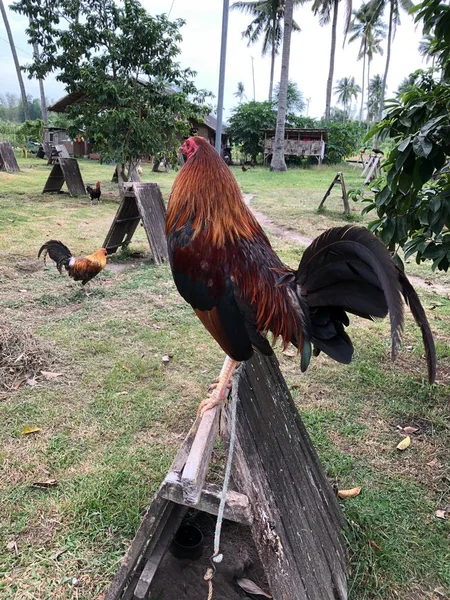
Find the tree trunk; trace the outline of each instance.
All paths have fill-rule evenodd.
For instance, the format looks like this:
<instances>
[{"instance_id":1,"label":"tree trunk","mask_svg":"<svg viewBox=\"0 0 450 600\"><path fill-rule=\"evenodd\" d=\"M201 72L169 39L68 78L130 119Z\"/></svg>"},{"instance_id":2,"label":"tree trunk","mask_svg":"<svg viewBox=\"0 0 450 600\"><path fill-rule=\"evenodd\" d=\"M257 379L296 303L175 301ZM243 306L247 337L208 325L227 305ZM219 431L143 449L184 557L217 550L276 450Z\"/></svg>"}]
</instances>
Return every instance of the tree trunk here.
<instances>
[{"instance_id":1,"label":"tree trunk","mask_svg":"<svg viewBox=\"0 0 450 600\"><path fill-rule=\"evenodd\" d=\"M42 78L38 78L39 87L40 93L40 101L42 119L46 125L48 123L48 119L46 103L44 87L44 82ZM33 44L33 55L36 61L39 57L39 49L38 45L35 41Z\"/></svg>"},{"instance_id":2,"label":"tree trunk","mask_svg":"<svg viewBox=\"0 0 450 600\"><path fill-rule=\"evenodd\" d=\"M365 82L365 78L366 56L366 44L364 45L363 64L362 85L361 91L361 95L360 116L360 123L362 123L363 118L364 104Z\"/></svg>"},{"instance_id":3,"label":"tree trunk","mask_svg":"<svg viewBox=\"0 0 450 600\"><path fill-rule=\"evenodd\" d=\"M271 61L270 81L269 92L269 99L268 97L269 102L272 102L273 90L274 69L275 63L276 54L275 51L276 51L275 46L275 37L274 35L272 40Z\"/></svg>"},{"instance_id":4,"label":"tree trunk","mask_svg":"<svg viewBox=\"0 0 450 600\"><path fill-rule=\"evenodd\" d=\"M386 62L381 96L380 107L380 120L383 114L385 97L388 73L390 61L391 53L392 35L393 29L394 7L393 0L390 0L390 8L389 21L388 36L387 45Z\"/></svg>"},{"instance_id":5,"label":"tree trunk","mask_svg":"<svg viewBox=\"0 0 450 600\"><path fill-rule=\"evenodd\" d=\"M16 51L12 34L7 15L3 2L3 0L0 0L0 10L2 14L10 46L14 61L21 94L23 106L25 120L29 120L30 116L29 114L28 103L26 93L19 62Z\"/></svg>"},{"instance_id":6,"label":"tree trunk","mask_svg":"<svg viewBox=\"0 0 450 600\"><path fill-rule=\"evenodd\" d=\"M331 101L334 70L335 59L336 39L339 0L334 0L333 17L331 35L330 61L329 68L329 72L327 82L326 99L325 120L328 121L330 117L331 107Z\"/></svg>"},{"instance_id":7,"label":"tree trunk","mask_svg":"<svg viewBox=\"0 0 450 600\"><path fill-rule=\"evenodd\" d=\"M281 171L286 171L286 166L284 158L284 148L285 126L287 107L287 96L289 73L290 48L293 16L293 4L294 0L286 0L284 16L284 29L283 42L282 61L278 102L278 109L273 154L270 170Z\"/></svg>"}]
</instances>

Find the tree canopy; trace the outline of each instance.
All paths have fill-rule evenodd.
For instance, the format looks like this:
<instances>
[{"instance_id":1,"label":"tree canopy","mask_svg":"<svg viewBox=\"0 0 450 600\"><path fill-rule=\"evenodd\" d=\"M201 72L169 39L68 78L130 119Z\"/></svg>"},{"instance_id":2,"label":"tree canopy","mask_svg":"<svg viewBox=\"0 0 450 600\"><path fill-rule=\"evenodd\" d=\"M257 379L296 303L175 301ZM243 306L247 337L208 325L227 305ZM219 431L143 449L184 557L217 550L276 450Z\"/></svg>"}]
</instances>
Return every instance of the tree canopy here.
<instances>
[{"instance_id":1,"label":"tree canopy","mask_svg":"<svg viewBox=\"0 0 450 600\"><path fill-rule=\"evenodd\" d=\"M264 135L261 130L275 127L276 119L276 113L273 103L269 102L260 102L252 101L247 103L242 103L235 108L229 121L229 126L227 131L234 143L240 145L244 153L250 155L253 161L256 161L258 154L263 152Z\"/></svg>"},{"instance_id":2,"label":"tree canopy","mask_svg":"<svg viewBox=\"0 0 450 600\"><path fill-rule=\"evenodd\" d=\"M31 42L39 45L41 52L27 68L30 76L44 77L54 71L58 80L64 83L68 93L79 92L83 94L80 101L70 106L68 111L73 124L68 130L71 135L83 134L94 142L95 149L101 152L103 160L132 164L133 160L143 155L158 154L173 146L175 136L188 130L187 119L207 109L204 103L206 93L198 91L192 81L193 71L181 68L175 59L179 54L181 20L169 21L165 15L150 16L137 0L125 0L119 5L112 0L19 0L11 7L29 18L30 26L27 32Z\"/></svg>"}]
</instances>

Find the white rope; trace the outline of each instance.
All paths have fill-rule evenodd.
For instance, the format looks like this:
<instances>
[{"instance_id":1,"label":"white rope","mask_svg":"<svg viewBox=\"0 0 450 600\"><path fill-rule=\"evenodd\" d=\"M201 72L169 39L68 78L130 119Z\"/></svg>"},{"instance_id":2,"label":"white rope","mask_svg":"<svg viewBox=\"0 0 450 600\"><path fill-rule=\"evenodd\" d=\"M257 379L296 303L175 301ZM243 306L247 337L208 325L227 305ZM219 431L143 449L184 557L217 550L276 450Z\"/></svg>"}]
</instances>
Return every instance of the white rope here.
<instances>
[{"instance_id":1,"label":"white rope","mask_svg":"<svg viewBox=\"0 0 450 600\"><path fill-rule=\"evenodd\" d=\"M236 436L236 417L238 397L239 380L241 375L242 364L236 370L232 378L232 384L231 399L229 403L230 409L230 431L229 448L226 467L217 518L214 537L214 551L211 560L213 564L213 569L208 569L204 579L209 582L209 589L208 600L212 600L212 580L215 571L215 567L214 563L221 563L224 555L220 553L220 544L221 532L228 488L231 474L232 461Z\"/></svg>"}]
</instances>

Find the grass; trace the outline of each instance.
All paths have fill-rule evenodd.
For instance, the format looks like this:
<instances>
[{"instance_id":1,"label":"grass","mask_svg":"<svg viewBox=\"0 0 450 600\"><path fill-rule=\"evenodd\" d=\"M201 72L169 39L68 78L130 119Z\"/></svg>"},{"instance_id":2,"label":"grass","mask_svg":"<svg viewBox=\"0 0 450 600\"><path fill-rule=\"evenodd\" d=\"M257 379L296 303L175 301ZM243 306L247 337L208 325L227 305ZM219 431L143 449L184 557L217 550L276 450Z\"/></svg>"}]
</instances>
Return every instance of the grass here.
<instances>
[{"instance_id":1,"label":"grass","mask_svg":"<svg viewBox=\"0 0 450 600\"><path fill-rule=\"evenodd\" d=\"M155 267L148 259L148 246L143 229L139 227L131 248L146 253L140 261L129 255L111 257L107 269L93 281L88 299L79 290L79 286L58 274L53 264L45 266L36 260L37 248L51 236L62 240L76 253L89 253L101 245L117 207L116 187L109 183L113 168L81 160L84 182L104 181L104 203L91 206L87 199L63 195L43 197L40 192L50 169L30 159L20 161L22 171L15 175L0 174L0 310L3 322L26 329L42 347L47 369L60 375L48 380L37 372L34 385L0 393L0 437L2 518L0 522L0 596L8 600L43 599L102 599L146 507L191 423L207 385L221 367L222 353L175 290L168 267ZM419 600L450 597L449 521L435 518L436 509L449 509L450 475L449 465L450 299L420 291L435 334L439 359L438 384L432 388L423 382L425 371L420 336L408 315L402 351L394 366L389 360L388 324L352 319L351 335L357 349L355 359L347 368L319 355L305 375L300 375L297 358L277 351L284 375L330 477L341 489L362 486L361 496L342 502L349 524L346 533L351 561L350 583L352 600L387 599ZM255 194L251 204L282 225L311 238L329 225L343 223L339 194L331 195L321 216L314 211L337 168L322 167L273 175L264 170L234 171L244 192ZM282 259L295 266L303 250L288 238L270 236ZM403 454L394 448L403 437L396 426L419 426L410 446ZM144 179L158 182L166 199L175 174L153 174L144 168ZM348 187L360 182L356 172L345 169ZM30 484L55 479L55 486L39 490ZM25 436L20 433L24 425L36 425L41 431ZM424 276L440 283L446 278L424 270ZM165 354L172 356L168 365L161 361ZM361 220L355 209L352 220Z\"/></svg>"}]
</instances>

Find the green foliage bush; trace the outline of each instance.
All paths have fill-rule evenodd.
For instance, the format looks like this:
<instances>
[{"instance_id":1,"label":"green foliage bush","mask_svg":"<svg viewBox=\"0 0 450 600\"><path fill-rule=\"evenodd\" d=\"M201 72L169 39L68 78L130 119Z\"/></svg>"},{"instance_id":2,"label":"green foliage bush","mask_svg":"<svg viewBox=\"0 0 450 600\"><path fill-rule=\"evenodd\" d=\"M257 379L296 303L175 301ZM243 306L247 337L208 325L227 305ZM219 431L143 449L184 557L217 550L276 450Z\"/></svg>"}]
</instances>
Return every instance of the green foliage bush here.
<instances>
[{"instance_id":1,"label":"green foliage bush","mask_svg":"<svg viewBox=\"0 0 450 600\"><path fill-rule=\"evenodd\" d=\"M275 128L276 120L276 113L273 103L252 101L247 103L242 103L235 108L229 121L228 133L233 143L239 145L244 153L251 156L252 160L256 162L258 154L263 153L264 147L264 129Z\"/></svg>"},{"instance_id":2,"label":"green foliage bush","mask_svg":"<svg viewBox=\"0 0 450 600\"><path fill-rule=\"evenodd\" d=\"M384 135L394 140L395 144L384 164L385 175L372 188L375 193L374 199L369 200L365 211L376 210L378 217L369 225L391 249L404 248L406 258L416 253L416 262L433 260L433 268L448 271L450 264L450 179L449 175L450 157L450 81L436 81L431 70L427 72L420 71L415 74L415 85L402 95L398 101L391 101L386 117L368 135Z\"/></svg>"},{"instance_id":3,"label":"green foliage bush","mask_svg":"<svg viewBox=\"0 0 450 600\"><path fill-rule=\"evenodd\" d=\"M356 121L348 121L345 123L339 123L337 122L329 123L325 126L328 132L328 140L326 144L324 163L329 164L336 164L342 162L345 157L354 154L361 146L364 134L364 127Z\"/></svg>"}]
</instances>

